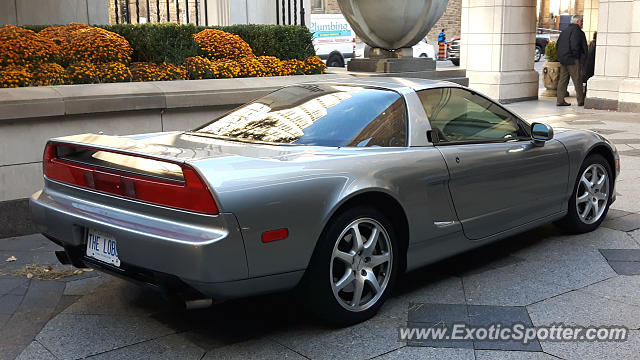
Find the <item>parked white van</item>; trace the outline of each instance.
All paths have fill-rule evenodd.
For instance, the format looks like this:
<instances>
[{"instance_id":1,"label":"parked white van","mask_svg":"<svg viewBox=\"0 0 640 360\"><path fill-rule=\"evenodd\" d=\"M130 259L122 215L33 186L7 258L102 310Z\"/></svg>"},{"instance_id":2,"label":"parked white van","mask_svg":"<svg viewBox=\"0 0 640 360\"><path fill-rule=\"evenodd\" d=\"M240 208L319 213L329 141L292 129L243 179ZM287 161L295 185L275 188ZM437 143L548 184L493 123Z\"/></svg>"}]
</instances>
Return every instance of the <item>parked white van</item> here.
<instances>
[{"instance_id":1,"label":"parked white van","mask_svg":"<svg viewBox=\"0 0 640 360\"><path fill-rule=\"evenodd\" d=\"M339 14L312 14L310 30L313 34L313 43L317 56L326 61L327 67L344 67L347 60L355 57L356 39L355 34L343 15Z\"/></svg>"}]
</instances>

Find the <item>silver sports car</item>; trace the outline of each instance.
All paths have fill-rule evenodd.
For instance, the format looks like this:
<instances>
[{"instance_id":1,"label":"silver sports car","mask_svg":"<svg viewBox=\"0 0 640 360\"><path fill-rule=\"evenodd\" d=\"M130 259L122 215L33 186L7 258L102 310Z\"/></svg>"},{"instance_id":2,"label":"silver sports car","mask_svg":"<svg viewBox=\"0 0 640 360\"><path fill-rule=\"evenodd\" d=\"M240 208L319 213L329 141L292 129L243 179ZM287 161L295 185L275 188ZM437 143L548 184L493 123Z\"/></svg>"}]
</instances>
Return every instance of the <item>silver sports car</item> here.
<instances>
[{"instance_id":1,"label":"silver sports car","mask_svg":"<svg viewBox=\"0 0 640 360\"><path fill-rule=\"evenodd\" d=\"M588 232L599 226L615 198L614 180L619 173L619 159L615 147L603 137L590 131L559 130L540 123L530 124L492 100L472 90L452 83L396 78L319 82L285 87L234 110L194 131L146 134L133 136L79 135L49 140L44 153L45 188L31 197L32 214L45 236L65 249L56 253L61 262L80 267L92 267L160 289L166 294L179 294L193 304L298 288L311 309L328 320L344 324L361 321L374 315L389 295L399 274L554 220L571 232Z\"/></svg>"}]
</instances>

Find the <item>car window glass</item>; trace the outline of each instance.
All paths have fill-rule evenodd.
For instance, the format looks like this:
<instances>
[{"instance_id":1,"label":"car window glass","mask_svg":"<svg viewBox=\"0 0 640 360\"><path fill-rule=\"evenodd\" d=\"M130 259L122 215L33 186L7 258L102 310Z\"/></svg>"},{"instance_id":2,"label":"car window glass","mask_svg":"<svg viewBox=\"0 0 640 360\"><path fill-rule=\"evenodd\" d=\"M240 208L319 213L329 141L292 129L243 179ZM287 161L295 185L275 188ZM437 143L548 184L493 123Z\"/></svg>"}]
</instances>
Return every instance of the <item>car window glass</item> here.
<instances>
[{"instance_id":1,"label":"car window glass","mask_svg":"<svg viewBox=\"0 0 640 360\"><path fill-rule=\"evenodd\" d=\"M314 84L291 86L276 91L237 109L202 127L194 132L215 135L226 138L301 145L334 146L357 146L361 147L374 146L406 146L406 109L404 100L398 93L387 90L356 86Z\"/></svg>"},{"instance_id":2,"label":"car window glass","mask_svg":"<svg viewBox=\"0 0 640 360\"><path fill-rule=\"evenodd\" d=\"M483 97L461 88L437 88L420 91L418 94L430 122L432 128L436 133L440 143L466 141L487 141L515 139L526 135L518 125L517 119L511 114L498 105Z\"/></svg>"}]
</instances>

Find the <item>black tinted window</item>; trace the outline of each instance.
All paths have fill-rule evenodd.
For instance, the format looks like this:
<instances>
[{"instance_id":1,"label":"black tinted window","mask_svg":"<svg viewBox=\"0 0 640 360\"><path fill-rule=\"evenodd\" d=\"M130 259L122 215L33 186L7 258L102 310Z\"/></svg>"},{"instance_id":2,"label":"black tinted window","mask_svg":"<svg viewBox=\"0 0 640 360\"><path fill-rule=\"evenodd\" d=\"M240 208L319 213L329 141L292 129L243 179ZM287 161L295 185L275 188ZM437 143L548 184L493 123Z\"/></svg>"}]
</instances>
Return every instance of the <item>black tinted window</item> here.
<instances>
[{"instance_id":1,"label":"black tinted window","mask_svg":"<svg viewBox=\"0 0 640 360\"><path fill-rule=\"evenodd\" d=\"M195 131L223 137L250 140L291 144L329 146L406 146L406 110L404 101L400 95L392 91L353 86L323 85L300 85L281 89L239 108Z\"/></svg>"},{"instance_id":2,"label":"black tinted window","mask_svg":"<svg viewBox=\"0 0 640 360\"><path fill-rule=\"evenodd\" d=\"M492 140L506 140L526 135L519 126L515 117L500 106L483 97L461 88L438 88L421 91L418 94L430 122L432 128L437 134L439 142L473 141Z\"/></svg>"}]
</instances>

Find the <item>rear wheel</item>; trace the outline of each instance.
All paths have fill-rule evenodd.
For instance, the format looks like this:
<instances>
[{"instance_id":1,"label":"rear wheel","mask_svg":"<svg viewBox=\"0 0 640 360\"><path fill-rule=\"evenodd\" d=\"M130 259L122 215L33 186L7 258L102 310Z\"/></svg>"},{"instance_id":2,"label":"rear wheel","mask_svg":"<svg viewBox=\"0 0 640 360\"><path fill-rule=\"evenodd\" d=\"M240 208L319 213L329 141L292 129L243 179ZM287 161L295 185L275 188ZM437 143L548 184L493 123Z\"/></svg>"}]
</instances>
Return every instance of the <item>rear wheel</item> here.
<instances>
[{"instance_id":1,"label":"rear wheel","mask_svg":"<svg viewBox=\"0 0 640 360\"><path fill-rule=\"evenodd\" d=\"M344 67L344 60L341 55L335 54L331 54L327 60L327 67Z\"/></svg>"},{"instance_id":2,"label":"rear wheel","mask_svg":"<svg viewBox=\"0 0 640 360\"><path fill-rule=\"evenodd\" d=\"M453 58L455 59L450 59L453 65L455 66L459 66L460 64L460 62L458 58Z\"/></svg>"},{"instance_id":3,"label":"rear wheel","mask_svg":"<svg viewBox=\"0 0 640 360\"><path fill-rule=\"evenodd\" d=\"M335 217L323 234L315 252L308 271L305 285L306 291L306 301L312 311L322 319L334 324L347 325L363 321L373 317L386 299L394 284L399 263L396 236L391 223L384 214L373 208L359 206L348 210Z\"/></svg>"},{"instance_id":4,"label":"rear wheel","mask_svg":"<svg viewBox=\"0 0 640 360\"><path fill-rule=\"evenodd\" d=\"M586 158L581 167L577 177L572 195L569 201L568 212L566 216L558 223L563 227L569 231L575 233L582 233L591 231L597 228L605 218L610 204L610 200L612 195L613 183L612 173L610 165L602 155L596 154L592 154Z\"/></svg>"}]
</instances>

